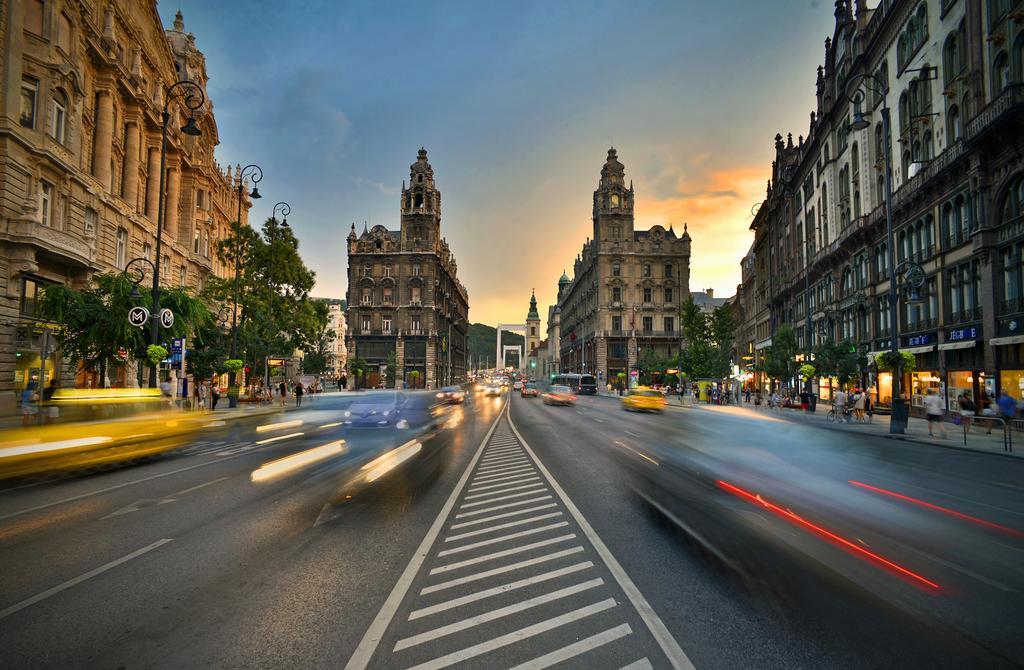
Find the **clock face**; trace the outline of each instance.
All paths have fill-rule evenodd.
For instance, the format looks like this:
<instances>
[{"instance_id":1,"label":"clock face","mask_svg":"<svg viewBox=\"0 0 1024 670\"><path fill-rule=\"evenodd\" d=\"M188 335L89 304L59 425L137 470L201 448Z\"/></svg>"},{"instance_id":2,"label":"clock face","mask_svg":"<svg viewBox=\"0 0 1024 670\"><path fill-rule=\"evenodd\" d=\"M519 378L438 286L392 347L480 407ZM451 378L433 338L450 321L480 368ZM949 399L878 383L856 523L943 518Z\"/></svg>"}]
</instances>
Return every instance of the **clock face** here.
<instances>
[{"instance_id":1,"label":"clock face","mask_svg":"<svg viewBox=\"0 0 1024 670\"><path fill-rule=\"evenodd\" d=\"M613 194L611 197L611 206L615 207L619 205L620 200L618 195Z\"/></svg>"},{"instance_id":2,"label":"clock face","mask_svg":"<svg viewBox=\"0 0 1024 670\"><path fill-rule=\"evenodd\" d=\"M618 178L617 175L611 175L610 177L610 181L613 185L614 184L618 182Z\"/></svg>"}]
</instances>

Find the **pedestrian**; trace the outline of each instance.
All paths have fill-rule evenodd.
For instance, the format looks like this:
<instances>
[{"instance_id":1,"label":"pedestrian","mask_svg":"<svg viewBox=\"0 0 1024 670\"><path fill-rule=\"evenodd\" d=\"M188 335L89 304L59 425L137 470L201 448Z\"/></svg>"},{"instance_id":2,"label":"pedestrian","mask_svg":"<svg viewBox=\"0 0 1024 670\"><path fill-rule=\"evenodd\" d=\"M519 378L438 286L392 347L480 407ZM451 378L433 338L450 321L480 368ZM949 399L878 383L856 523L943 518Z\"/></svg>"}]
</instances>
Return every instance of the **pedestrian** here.
<instances>
[{"instance_id":1,"label":"pedestrian","mask_svg":"<svg viewBox=\"0 0 1024 670\"><path fill-rule=\"evenodd\" d=\"M59 387L59 379L55 376L51 378L49 386L42 392L42 398L45 413L44 418L44 423L52 423L59 415L59 410L56 404L53 403L53 397L56 391Z\"/></svg>"},{"instance_id":2,"label":"pedestrian","mask_svg":"<svg viewBox=\"0 0 1024 670\"><path fill-rule=\"evenodd\" d=\"M211 384L210 392L211 404L211 411L216 410L216 407L220 398L220 394L218 386L215 379Z\"/></svg>"},{"instance_id":3,"label":"pedestrian","mask_svg":"<svg viewBox=\"0 0 1024 670\"><path fill-rule=\"evenodd\" d=\"M1017 402L1003 389L998 401L998 406L1002 417L1008 426L1012 426L1012 422L1016 416L1017 408Z\"/></svg>"},{"instance_id":4,"label":"pedestrian","mask_svg":"<svg viewBox=\"0 0 1024 670\"><path fill-rule=\"evenodd\" d=\"M205 411L209 394L209 390L204 380L200 380L196 387L196 391L198 398L198 407L199 411Z\"/></svg>"},{"instance_id":5,"label":"pedestrian","mask_svg":"<svg viewBox=\"0 0 1024 670\"><path fill-rule=\"evenodd\" d=\"M975 404L966 391L961 393L958 399L958 406L959 406L965 433L970 431L971 424L971 419L974 415L976 410Z\"/></svg>"},{"instance_id":6,"label":"pedestrian","mask_svg":"<svg viewBox=\"0 0 1024 670\"><path fill-rule=\"evenodd\" d=\"M748 405L751 401L751 392L749 386L748 386L745 391L745 401Z\"/></svg>"},{"instance_id":7,"label":"pedestrian","mask_svg":"<svg viewBox=\"0 0 1024 670\"><path fill-rule=\"evenodd\" d=\"M840 388L840 389L835 392L833 399L833 405L835 410L837 422L847 422L847 418L845 413L847 402L847 393Z\"/></svg>"},{"instance_id":8,"label":"pedestrian","mask_svg":"<svg viewBox=\"0 0 1024 670\"><path fill-rule=\"evenodd\" d=\"M39 395L36 391L36 380L30 380L27 385L21 396L22 410L22 422L23 426L30 426L34 421L34 417L38 412L37 403L39 399Z\"/></svg>"},{"instance_id":9,"label":"pedestrian","mask_svg":"<svg viewBox=\"0 0 1024 670\"><path fill-rule=\"evenodd\" d=\"M159 385L160 390L162 395L166 400L169 405L173 404L174 400L172 388L169 379L164 379Z\"/></svg>"},{"instance_id":10,"label":"pedestrian","mask_svg":"<svg viewBox=\"0 0 1024 670\"><path fill-rule=\"evenodd\" d=\"M933 428L937 427L941 435L939 435L942 439L946 439L946 431L943 424L943 419L944 409L941 397L936 393L934 389L928 389L926 397L924 399L924 404L926 409L929 435L934 437Z\"/></svg>"},{"instance_id":11,"label":"pedestrian","mask_svg":"<svg viewBox=\"0 0 1024 670\"><path fill-rule=\"evenodd\" d=\"M297 382L294 389L294 392L296 400L296 407L301 406L302 398L304 394L304 388L301 382Z\"/></svg>"},{"instance_id":12,"label":"pedestrian","mask_svg":"<svg viewBox=\"0 0 1024 670\"><path fill-rule=\"evenodd\" d=\"M339 391L343 390L347 388L347 376L343 374L339 379Z\"/></svg>"},{"instance_id":13,"label":"pedestrian","mask_svg":"<svg viewBox=\"0 0 1024 670\"><path fill-rule=\"evenodd\" d=\"M856 389L853 406L854 410L855 419L862 423L865 419L865 407L867 398L867 394L860 389Z\"/></svg>"},{"instance_id":14,"label":"pedestrian","mask_svg":"<svg viewBox=\"0 0 1024 670\"><path fill-rule=\"evenodd\" d=\"M982 391L982 396L977 409L984 417L993 417L999 415L999 408L997 404L987 392L988 391ZM991 434L994 421L986 419L987 429L986 434Z\"/></svg>"},{"instance_id":15,"label":"pedestrian","mask_svg":"<svg viewBox=\"0 0 1024 670\"><path fill-rule=\"evenodd\" d=\"M869 392L864 392L865 400L864 405L865 411L867 418L868 423L873 423L874 404L872 400Z\"/></svg>"},{"instance_id":16,"label":"pedestrian","mask_svg":"<svg viewBox=\"0 0 1024 670\"><path fill-rule=\"evenodd\" d=\"M279 385L278 392L279 390L279 395L280 405L284 408L286 400L288 388L286 382L282 380Z\"/></svg>"}]
</instances>

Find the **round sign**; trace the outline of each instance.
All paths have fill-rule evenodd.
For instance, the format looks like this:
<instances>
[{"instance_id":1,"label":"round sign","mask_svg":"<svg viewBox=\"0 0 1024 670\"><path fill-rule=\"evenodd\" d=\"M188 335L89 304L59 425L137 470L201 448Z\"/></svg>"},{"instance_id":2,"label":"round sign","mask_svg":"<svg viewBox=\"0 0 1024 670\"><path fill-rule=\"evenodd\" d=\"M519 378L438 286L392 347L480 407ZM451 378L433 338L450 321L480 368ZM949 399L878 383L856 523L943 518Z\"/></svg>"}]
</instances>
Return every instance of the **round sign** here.
<instances>
[{"instance_id":1,"label":"round sign","mask_svg":"<svg viewBox=\"0 0 1024 670\"><path fill-rule=\"evenodd\" d=\"M147 308L141 306L137 306L130 309L128 316L128 321L130 325L141 328L146 324L149 318L149 312Z\"/></svg>"},{"instance_id":2,"label":"round sign","mask_svg":"<svg viewBox=\"0 0 1024 670\"><path fill-rule=\"evenodd\" d=\"M160 320L162 327L167 328L172 328L174 321L174 317L173 312L169 309L165 308L160 311Z\"/></svg>"}]
</instances>

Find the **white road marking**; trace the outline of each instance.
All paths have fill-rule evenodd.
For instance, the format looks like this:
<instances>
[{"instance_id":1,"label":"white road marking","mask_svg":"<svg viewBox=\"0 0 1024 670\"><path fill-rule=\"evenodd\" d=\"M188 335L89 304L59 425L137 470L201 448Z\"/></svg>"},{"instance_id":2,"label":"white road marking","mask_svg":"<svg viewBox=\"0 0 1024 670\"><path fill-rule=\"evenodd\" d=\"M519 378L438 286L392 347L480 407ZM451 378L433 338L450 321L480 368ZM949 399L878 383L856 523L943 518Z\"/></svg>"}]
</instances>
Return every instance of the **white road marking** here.
<instances>
[{"instance_id":1,"label":"white road marking","mask_svg":"<svg viewBox=\"0 0 1024 670\"><path fill-rule=\"evenodd\" d=\"M575 533L568 534L552 538L521 546L499 551L435 568L430 570L429 575L441 574L455 570L460 568L503 557L527 552L537 548L570 540L575 539Z\"/></svg>"},{"instance_id":2,"label":"white road marking","mask_svg":"<svg viewBox=\"0 0 1024 670\"><path fill-rule=\"evenodd\" d=\"M623 430L624 433L633 437L640 438L640 437L641 436L634 432L627 430Z\"/></svg>"},{"instance_id":3,"label":"white road marking","mask_svg":"<svg viewBox=\"0 0 1024 670\"><path fill-rule=\"evenodd\" d=\"M632 633L631 627L626 623L583 639L525 663L515 666L511 670L542 670L585 653L596 648L622 638Z\"/></svg>"},{"instance_id":4,"label":"white road marking","mask_svg":"<svg viewBox=\"0 0 1024 670\"><path fill-rule=\"evenodd\" d=\"M492 621L521 612L595 588L604 584L604 580L600 577L533 597L513 604L496 609L400 640L395 645L393 651L397 651L421 644Z\"/></svg>"},{"instance_id":5,"label":"white road marking","mask_svg":"<svg viewBox=\"0 0 1024 670\"><path fill-rule=\"evenodd\" d=\"M346 665L346 670L356 670L366 668L382 637L409 589L412 582L429 553L433 545L483 452L485 447L495 431L503 413L499 411L468 466L437 516L408 564L396 583L381 609L369 627ZM506 403L502 410L508 410Z\"/></svg>"},{"instance_id":6,"label":"white road marking","mask_svg":"<svg viewBox=\"0 0 1024 670\"><path fill-rule=\"evenodd\" d=\"M501 481L494 483L476 485L470 488L468 492L478 492L507 486L517 484L521 484L539 479L538 475L526 476L527 473L523 475L519 475L509 478L513 481Z\"/></svg>"},{"instance_id":7,"label":"white road marking","mask_svg":"<svg viewBox=\"0 0 1024 670\"><path fill-rule=\"evenodd\" d=\"M480 591L413 611L409 616L410 621L441 612L491 597L536 584L544 582L591 568L594 564L590 561L585 561L527 578L522 579Z\"/></svg>"},{"instance_id":8,"label":"white road marking","mask_svg":"<svg viewBox=\"0 0 1024 670\"><path fill-rule=\"evenodd\" d=\"M485 467L481 467L478 471L478 475L490 475L512 470L519 467L531 464L528 458L523 456L503 464Z\"/></svg>"},{"instance_id":9,"label":"white road marking","mask_svg":"<svg viewBox=\"0 0 1024 670\"><path fill-rule=\"evenodd\" d=\"M424 588L420 591L420 596L484 579L501 574L551 561L584 551L583 546L577 546L568 549L515 563L440 583Z\"/></svg>"},{"instance_id":10,"label":"white road marking","mask_svg":"<svg viewBox=\"0 0 1024 670\"><path fill-rule=\"evenodd\" d=\"M599 423L604 423L604 420L594 417L592 417L592 420Z\"/></svg>"},{"instance_id":11,"label":"white road marking","mask_svg":"<svg viewBox=\"0 0 1024 670\"><path fill-rule=\"evenodd\" d=\"M288 439L304 435L302 431L293 433L277 436L270 438L266 438L262 440L256 441L255 445L262 445L274 442Z\"/></svg>"},{"instance_id":12,"label":"white road marking","mask_svg":"<svg viewBox=\"0 0 1024 670\"><path fill-rule=\"evenodd\" d=\"M649 660L646 657L622 667L620 670L653 670L653 667Z\"/></svg>"},{"instance_id":13,"label":"white road marking","mask_svg":"<svg viewBox=\"0 0 1024 670\"><path fill-rule=\"evenodd\" d=\"M610 598L566 613L558 616L446 655L413 667L409 670L437 670L521 641L614 607L616 603L614 599Z\"/></svg>"},{"instance_id":14,"label":"white road marking","mask_svg":"<svg viewBox=\"0 0 1024 670\"><path fill-rule=\"evenodd\" d=\"M551 499L551 495L547 495L536 498L498 505L493 507L476 510L455 515L455 519L487 513L501 509L505 509L525 504L532 504L532 503Z\"/></svg>"},{"instance_id":15,"label":"white road marking","mask_svg":"<svg viewBox=\"0 0 1024 670\"><path fill-rule=\"evenodd\" d=\"M466 495L465 500L475 500L483 497L487 497L526 489L534 489L538 487L545 487L542 482L511 486L501 489L488 491L485 493L479 493L471 495Z\"/></svg>"},{"instance_id":16,"label":"white road marking","mask_svg":"<svg viewBox=\"0 0 1024 670\"><path fill-rule=\"evenodd\" d=\"M105 564L20 602L10 606L0 611L0 620L52 596L77 585L124 563L160 547L173 540L164 538L140 549Z\"/></svg>"},{"instance_id":17,"label":"white road marking","mask_svg":"<svg viewBox=\"0 0 1024 670\"><path fill-rule=\"evenodd\" d=\"M646 625L674 668L694 669L693 664L674 638L658 615L586 519L536 455L516 427L509 414L507 418L509 426L527 452L547 479L550 485L580 527L581 530L594 547Z\"/></svg>"},{"instance_id":18,"label":"white road marking","mask_svg":"<svg viewBox=\"0 0 1024 670\"><path fill-rule=\"evenodd\" d=\"M230 477L225 476L176 492L170 494L170 497L179 496L226 480Z\"/></svg>"},{"instance_id":19,"label":"white road marking","mask_svg":"<svg viewBox=\"0 0 1024 670\"><path fill-rule=\"evenodd\" d=\"M504 500L508 500L525 496L533 495L540 493L545 492L544 488L497 497L486 500L478 501L461 505L459 509L467 509L481 505L485 505Z\"/></svg>"},{"instance_id":20,"label":"white road marking","mask_svg":"<svg viewBox=\"0 0 1024 670\"><path fill-rule=\"evenodd\" d=\"M500 481L514 478L520 476L525 473L537 472L531 465L527 465L504 472L474 478L472 484L477 484L489 482Z\"/></svg>"},{"instance_id":21,"label":"white road marking","mask_svg":"<svg viewBox=\"0 0 1024 670\"><path fill-rule=\"evenodd\" d=\"M568 522L563 521L535 528L477 542L450 549L443 550L437 553L439 557L460 553L481 547L508 541L568 526Z\"/></svg>"},{"instance_id":22,"label":"white road marking","mask_svg":"<svg viewBox=\"0 0 1024 670\"><path fill-rule=\"evenodd\" d=\"M447 537L444 542L450 542L480 535L508 528L534 523L538 521L557 517L563 514L560 510L542 515L508 522L487 528L479 529Z\"/></svg>"},{"instance_id":23,"label":"white road marking","mask_svg":"<svg viewBox=\"0 0 1024 670\"><path fill-rule=\"evenodd\" d=\"M481 462L481 469L489 468L497 465L519 460L523 460L525 458L525 454L519 453L518 454L496 458L488 459Z\"/></svg>"},{"instance_id":24,"label":"white road marking","mask_svg":"<svg viewBox=\"0 0 1024 670\"><path fill-rule=\"evenodd\" d=\"M534 507L500 514L471 521L463 522L451 525L450 530L481 524L500 519L552 508L558 505L555 503L548 503L550 504L541 505Z\"/></svg>"}]
</instances>

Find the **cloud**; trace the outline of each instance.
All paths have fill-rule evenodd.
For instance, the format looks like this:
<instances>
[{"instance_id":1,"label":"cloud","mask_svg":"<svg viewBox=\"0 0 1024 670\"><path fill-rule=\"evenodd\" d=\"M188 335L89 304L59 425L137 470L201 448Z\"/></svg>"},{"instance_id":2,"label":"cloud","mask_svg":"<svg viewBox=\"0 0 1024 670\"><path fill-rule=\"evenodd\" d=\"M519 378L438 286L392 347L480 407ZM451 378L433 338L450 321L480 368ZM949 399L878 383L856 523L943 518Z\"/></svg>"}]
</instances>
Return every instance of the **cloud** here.
<instances>
[{"instance_id":1,"label":"cloud","mask_svg":"<svg viewBox=\"0 0 1024 670\"><path fill-rule=\"evenodd\" d=\"M396 186L389 187L382 182L369 179L359 176L351 178L353 183L361 189L368 188L372 188L385 195L390 196L397 196L400 192L400 188Z\"/></svg>"}]
</instances>

